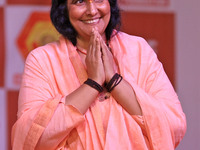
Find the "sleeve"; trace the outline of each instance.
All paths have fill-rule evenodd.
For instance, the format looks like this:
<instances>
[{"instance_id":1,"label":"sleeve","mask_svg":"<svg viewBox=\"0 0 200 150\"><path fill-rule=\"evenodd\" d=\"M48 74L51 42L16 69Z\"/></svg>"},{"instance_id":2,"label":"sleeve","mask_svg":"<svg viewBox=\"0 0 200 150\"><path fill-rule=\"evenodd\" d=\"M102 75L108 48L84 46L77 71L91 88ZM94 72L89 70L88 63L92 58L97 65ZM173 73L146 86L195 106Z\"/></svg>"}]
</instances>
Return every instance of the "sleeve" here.
<instances>
[{"instance_id":1,"label":"sleeve","mask_svg":"<svg viewBox=\"0 0 200 150\"><path fill-rule=\"evenodd\" d=\"M137 99L141 107L143 113L143 117L137 116L132 117L137 121L141 128L145 128L150 144L152 149L161 149L165 150L174 149L179 143L182 139L186 131L186 123L185 114L183 113L181 105L175 92L164 70L162 64L158 60L156 55L154 52L146 42L145 40L141 40L140 44L139 62L138 76L137 80L132 80L131 77L126 76L134 90L136 94ZM128 72L130 72L131 67L127 67Z\"/></svg>"},{"instance_id":2,"label":"sleeve","mask_svg":"<svg viewBox=\"0 0 200 150\"><path fill-rule=\"evenodd\" d=\"M34 150L37 144L37 149L46 149L51 150L55 149L62 140L67 137L71 130L77 126L84 121L84 117L77 109L70 105L66 106L65 104L65 96L58 93L52 85L47 74L45 72L41 66L36 56L32 53L30 53L26 61L24 71L18 102L18 120L14 125L12 131L12 144L13 150L22 150L30 149Z\"/></svg>"}]
</instances>

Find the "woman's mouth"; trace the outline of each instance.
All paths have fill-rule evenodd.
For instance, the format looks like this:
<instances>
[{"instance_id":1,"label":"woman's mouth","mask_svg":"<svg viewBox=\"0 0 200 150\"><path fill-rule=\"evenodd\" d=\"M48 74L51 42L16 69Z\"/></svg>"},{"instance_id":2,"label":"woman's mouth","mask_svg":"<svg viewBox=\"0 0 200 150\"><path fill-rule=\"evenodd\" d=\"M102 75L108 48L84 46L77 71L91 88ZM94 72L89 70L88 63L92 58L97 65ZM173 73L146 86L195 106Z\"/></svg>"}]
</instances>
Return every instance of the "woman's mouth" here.
<instances>
[{"instance_id":1,"label":"woman's mouth","mask_svg":"<svg viewBox=\"0 0 200 150\"><path fill-rule=\"evenodd\" d=\"M100 19L98 18L96 19L88 20L82 21L85 23L89 24L93 24L98 23Z\"/></svg>"}]
</instances>

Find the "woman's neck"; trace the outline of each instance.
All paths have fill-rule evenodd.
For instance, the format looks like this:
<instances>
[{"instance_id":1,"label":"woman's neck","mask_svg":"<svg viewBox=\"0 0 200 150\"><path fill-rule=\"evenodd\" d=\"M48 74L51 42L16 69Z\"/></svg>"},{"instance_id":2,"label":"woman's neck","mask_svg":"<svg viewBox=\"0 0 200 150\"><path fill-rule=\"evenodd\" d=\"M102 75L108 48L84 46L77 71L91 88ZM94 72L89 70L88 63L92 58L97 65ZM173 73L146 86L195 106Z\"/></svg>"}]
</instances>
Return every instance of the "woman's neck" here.
<instances>
[{"instance_id":1,"label":"woman's neck","mask_svg":"<svg viewBox=\"0 0 200 150\"><path fill-rule=\"evenodd\" d=\"M86 39L79 37L77 37L77 44L76 45L78 48L87 50L89 46L89 40L91 39Z\"/></svg>"}]
</instances>

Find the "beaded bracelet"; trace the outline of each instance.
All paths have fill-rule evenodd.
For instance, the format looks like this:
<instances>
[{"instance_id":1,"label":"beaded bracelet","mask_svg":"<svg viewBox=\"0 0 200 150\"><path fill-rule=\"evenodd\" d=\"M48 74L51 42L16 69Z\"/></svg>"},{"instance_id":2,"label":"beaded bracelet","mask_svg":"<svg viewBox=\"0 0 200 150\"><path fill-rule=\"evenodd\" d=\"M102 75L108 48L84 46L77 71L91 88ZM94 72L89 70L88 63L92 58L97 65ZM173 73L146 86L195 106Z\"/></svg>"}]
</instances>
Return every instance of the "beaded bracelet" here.
<instances>
[{"instance_id":1,"label":"beaded bracelet","mask_svg":"<svg viewBox=\"0 0 200 150\"><path fill-rule=\"evenodd\" d=\"M88 79L83 83L88 85L100 92L104 91L103 90L103 87L93 80L88 78Z\"/></svg>"},{"instance_id":2,"label":"beaded bracelet","mask_svg":"<svg viewBox=\"0 0 200 150\"><path fill-rule=\"evenodd\" d=\"M108 92L111 92L122 80L123 79L122 76L117 73L111 78L112 79L108 82L109 83L105 85L106 88Z\"/></svg>"}]
</instances>

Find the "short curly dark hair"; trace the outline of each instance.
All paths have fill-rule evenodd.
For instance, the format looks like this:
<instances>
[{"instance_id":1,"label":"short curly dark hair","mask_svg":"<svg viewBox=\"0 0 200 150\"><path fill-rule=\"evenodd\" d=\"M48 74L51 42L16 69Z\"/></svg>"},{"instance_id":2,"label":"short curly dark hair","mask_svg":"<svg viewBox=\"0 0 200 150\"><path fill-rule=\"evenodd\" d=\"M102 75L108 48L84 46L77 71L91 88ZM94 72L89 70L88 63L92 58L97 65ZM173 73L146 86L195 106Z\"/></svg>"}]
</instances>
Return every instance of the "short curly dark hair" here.
<instances>
[{"instance_id":1,"label":"short curly dark hair","mask_svg":"<svg viewBox=\"0 0 200 150\"><path fill-rule=\"evenodd\" d=\"M77 41L76 39L77 33L76 31L71 24L69 19L68 12L67 4L67 0L52 0L52 4L50 14L51 20L58 32L68 39L74 44L72 45L76 45ZM114 29L117 29L115 30L119 31L121 25L121 21L120 12L117 2L117 0L109 0L110 5L111 9L111 17L107 27L105 31L107 41L109 41L111 37L111 35Z\"/></svg>"}]
</instances>

